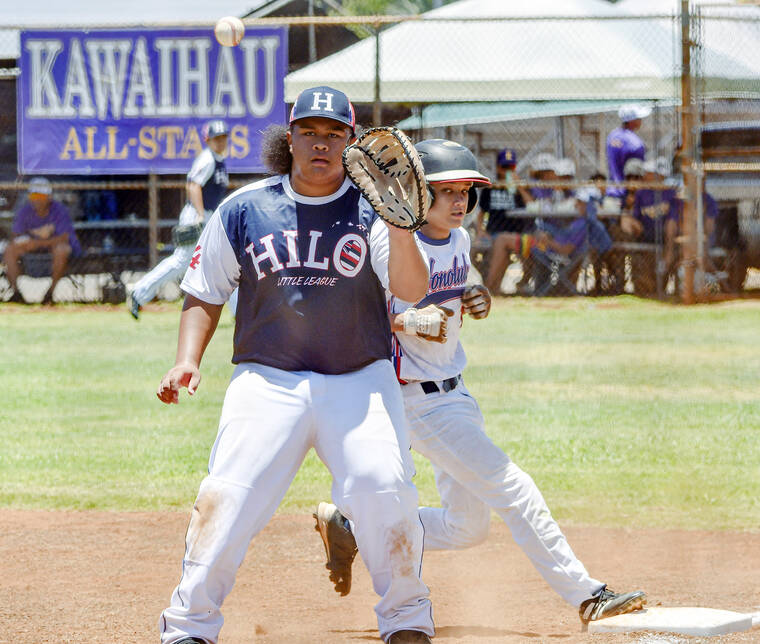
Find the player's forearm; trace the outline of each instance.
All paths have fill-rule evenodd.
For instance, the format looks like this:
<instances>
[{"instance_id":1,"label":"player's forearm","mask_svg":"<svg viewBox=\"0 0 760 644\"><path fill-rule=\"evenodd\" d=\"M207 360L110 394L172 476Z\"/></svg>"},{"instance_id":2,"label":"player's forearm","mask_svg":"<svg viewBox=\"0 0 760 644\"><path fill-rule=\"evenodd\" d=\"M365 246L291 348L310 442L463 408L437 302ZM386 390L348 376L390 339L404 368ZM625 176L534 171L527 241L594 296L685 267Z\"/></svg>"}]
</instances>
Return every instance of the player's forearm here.
<instances>
[{"instance_id":1,"label":"player's forearm","mask_svg":"<svg viewBox=\"0 0 760 644\"><path fill-rule=\"evenodd\" d=\"M202 221L205 217L205 210L202 193L202 187L198 184L188 180L186 187L189 202L195 208Z\"/></svg>"},{"instance_id":2,"label":"player's forearm","mask_svg":"<svg viewBox=\"0 0 760 644\"><path fill-rule=\"evenodd\" d=\"M206 303L188 294L185 300L180 322L178 345L175 364L188 364L198 367L206 348L217 326L223 306Z\"/></svg>"},{"instance_id":3,"label":"player's forearm","mask_svg":"<svg viewBox=\"0 0 760 644\"><path fill-rule=\"evenodd\" d=\"M389 227L389 252L388 265L389 289L393 295L407 302L416 302L422 299L427 292L429 279L428 267L415 241L413 233L400 229Z\"/></svg>"}]
</instances>

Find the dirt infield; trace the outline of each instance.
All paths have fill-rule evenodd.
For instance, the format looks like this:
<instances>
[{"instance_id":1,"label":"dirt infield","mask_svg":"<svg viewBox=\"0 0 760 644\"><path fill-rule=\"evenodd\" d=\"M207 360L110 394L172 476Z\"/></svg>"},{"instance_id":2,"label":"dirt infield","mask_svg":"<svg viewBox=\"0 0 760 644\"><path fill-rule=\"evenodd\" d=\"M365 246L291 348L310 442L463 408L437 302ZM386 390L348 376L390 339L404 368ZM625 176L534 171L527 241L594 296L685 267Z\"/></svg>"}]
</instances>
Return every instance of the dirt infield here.
<instances>
[{"instance_id":1,"label":"dirt infield","mask_svg":"<svg viewBox=\"0 0 760 644\"><path fill-rule=\"evenodd\" d=\"M179 577L187 514L17 511L0 509L0 643L39 644L47 642L143 644L157 641L157 619ZM327 642L379 642L372 607L376 600L363 564L356 563L353 592L344 599L334 594L323 567L324 552L310 517L299 515L277 515L253 543L224 609L226 620L220 644ZM495 521L487 543L462 552L429 552L425 554L424 577L431 589L437 628L436 642L489 643L518 643L697 642L700 638L629 635L590 635L581 633L576 611L562 602L536 573L500 521ZM702 606L747 612L760 611L760 533L719 533L652 530L639 531L570 527L565 529L568 539L593 576L609 582L613 589L643 588L650 594L650 605ZM712 642L760 642L760 627L751 631L708 640Z\"/></svg>"}]
</instances>

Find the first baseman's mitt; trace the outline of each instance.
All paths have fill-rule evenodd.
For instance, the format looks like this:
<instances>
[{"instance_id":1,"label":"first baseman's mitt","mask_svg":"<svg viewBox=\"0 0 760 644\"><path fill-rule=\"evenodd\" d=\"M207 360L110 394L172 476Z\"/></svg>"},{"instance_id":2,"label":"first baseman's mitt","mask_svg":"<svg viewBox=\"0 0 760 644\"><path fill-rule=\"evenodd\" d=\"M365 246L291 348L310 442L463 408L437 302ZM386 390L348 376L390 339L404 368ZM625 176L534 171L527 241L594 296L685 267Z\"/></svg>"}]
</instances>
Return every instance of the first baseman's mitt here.
<instances>
[{"instance_id":1,"label":"first baseman's mitt","mask_svg":"<svg viewBox=\"0 0 760 644\"><path fill-rule=\"evenodd\" d=\"M413 145L407 136L399 129L390 127L379 127L368 130L343 151L343 164L350 178L380 217L393 226L412 231L417 229L424 224L429 206L429 195L425 182L423 166Z\"/></svg>"}]
</instances>

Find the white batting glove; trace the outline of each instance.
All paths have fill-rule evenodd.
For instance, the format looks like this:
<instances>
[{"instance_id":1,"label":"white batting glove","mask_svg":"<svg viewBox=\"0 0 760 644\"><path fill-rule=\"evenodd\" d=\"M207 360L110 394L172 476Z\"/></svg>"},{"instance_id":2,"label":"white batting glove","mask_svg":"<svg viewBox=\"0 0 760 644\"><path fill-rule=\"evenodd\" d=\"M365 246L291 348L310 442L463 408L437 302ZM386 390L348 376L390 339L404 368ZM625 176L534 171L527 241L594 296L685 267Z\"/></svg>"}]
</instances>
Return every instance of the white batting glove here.
<instances>
[{"instance_id":1,"label":"white batting glove","mask_svg":"<svg viewBox=\"0 0 760 644\"><path fill-rule=\"evenodd\" d=\"M475 319L480 319L484 318L489 314L491 305L491 297L490 293L486 287L480 284L476 284L466 288L462 296L462 305L465 312Z\"/></svg>"},{"instance_id":2,"label":"white batting glove","mask_svg":"<svg viewBox=\"0 0 760 644\"><path fill-rule=\"evenodd\" d=\"M428 340L444 343L447 337L447 318L453 316L453 311L442 307L438 307L432 304L422 309L411 308L407 310L401 315L404 334L420 336Z\"/></svg>"}]
</instances>

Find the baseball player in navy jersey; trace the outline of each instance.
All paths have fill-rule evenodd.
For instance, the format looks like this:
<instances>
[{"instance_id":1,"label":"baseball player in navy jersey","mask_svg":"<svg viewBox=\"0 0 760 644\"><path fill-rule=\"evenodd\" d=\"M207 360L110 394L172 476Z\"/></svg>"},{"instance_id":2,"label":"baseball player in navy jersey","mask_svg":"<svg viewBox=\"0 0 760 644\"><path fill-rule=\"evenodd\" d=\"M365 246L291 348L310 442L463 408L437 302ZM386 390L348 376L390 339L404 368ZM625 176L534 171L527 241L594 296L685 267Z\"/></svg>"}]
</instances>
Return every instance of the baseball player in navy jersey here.
<instances>
[{"instance_id":1,"label":"baseball player in navy jersey","mask_svg":"<svg viewBox=\"0 0 760 644\"><path fill-rule=\"evenodd\" d=\"M223 404L218 433L190 519L181 579L159 623L162 644L217 643L222 622L221 607L251 541L274 513L311 446L332 473L332 498L343 514L356 522L356 541L380 600L375 606L381 638L392 644L427 642L434 632L429 592L420 579L423 533L417 510L417 492L411 481L414 471L400 388L394 373L384 289L373 262L378 229L387 228L345 175L340 155L354 135L354 110L344 93L324 86L302 91L293 106L288 129L269 129L264 146L266 163L279 174L237 190L220 205L205 227L181 286L187 294L181 318L176 362L161 381L157 394L164 403L176 403L181 386L194 395L200 381L199 365L205 348L216 327L224 303L237 285L239 289L232 362L236 365ZM389 257L382 277L391 292L407 301L418 301L426 291L429 271L411 232L389 228L383 252Z\"/></svg>"},{"instance_id":2,"label":"baseball player in navy jersey","mask_svg":"<svg viewBox=\"0 0 760 644\"><path fill-rule=\"evenodd\" d=\"M636 609L646 602L642 591L620 594L609 591L604 583L591 578L568 544L532 478L511 461L486 435L482 413L460 376L467 360L458 336L463 314L479 319L489 315L491 300L487 290L482 286L466 288L469 263L470 239L461 222L477 201L475 185L488 185L490 181L478 171L476 159L467 148L451 141L435 139L416 144L434 200L425 224L416 234L430 267L430 282L426 296L415 302L386 292L394 336L394 362L402 389L413 449L431 460L442 508L420 507L419 514L424 527L424 547L431 549L456 549L476 545L487 537L492 509L506 522L516 542L553 589L565 600L578 608L583 623ZM326 548L331 579L342 594L349 592L353 548L351 532L359 527L354 520L346 521L338 509L327 503L321 503L315 516ZM456 312L441 334L428 330L428 338L409 330L409 320L428 314L430 305L447 311L437 319L446 320L449 312ZM383 252L372 256L377 274L384 276ZM385 230L376 229L378 249L383 247Z\"/></svg>"},{"instance_id":3,"label":"baseball player in navy jersey","mask_svg":"<svg viewBox=\"0 0 760 644\"><path fill-rule=\"evenodd\" d=\"M187 176L187 202L180 213L175 238L175 249L171 256L164 259L135 284L134 288L127 299L127 307L133 317L138 320L141 306L153 299L161 286L170 281L181 279L189 265L202 225L223 199L227 191L229 180L224 158L229 132L227 124L220 120L214 120L204 126L203 133L207 146L196 158Z\"/></svg>"}]
</instances>

